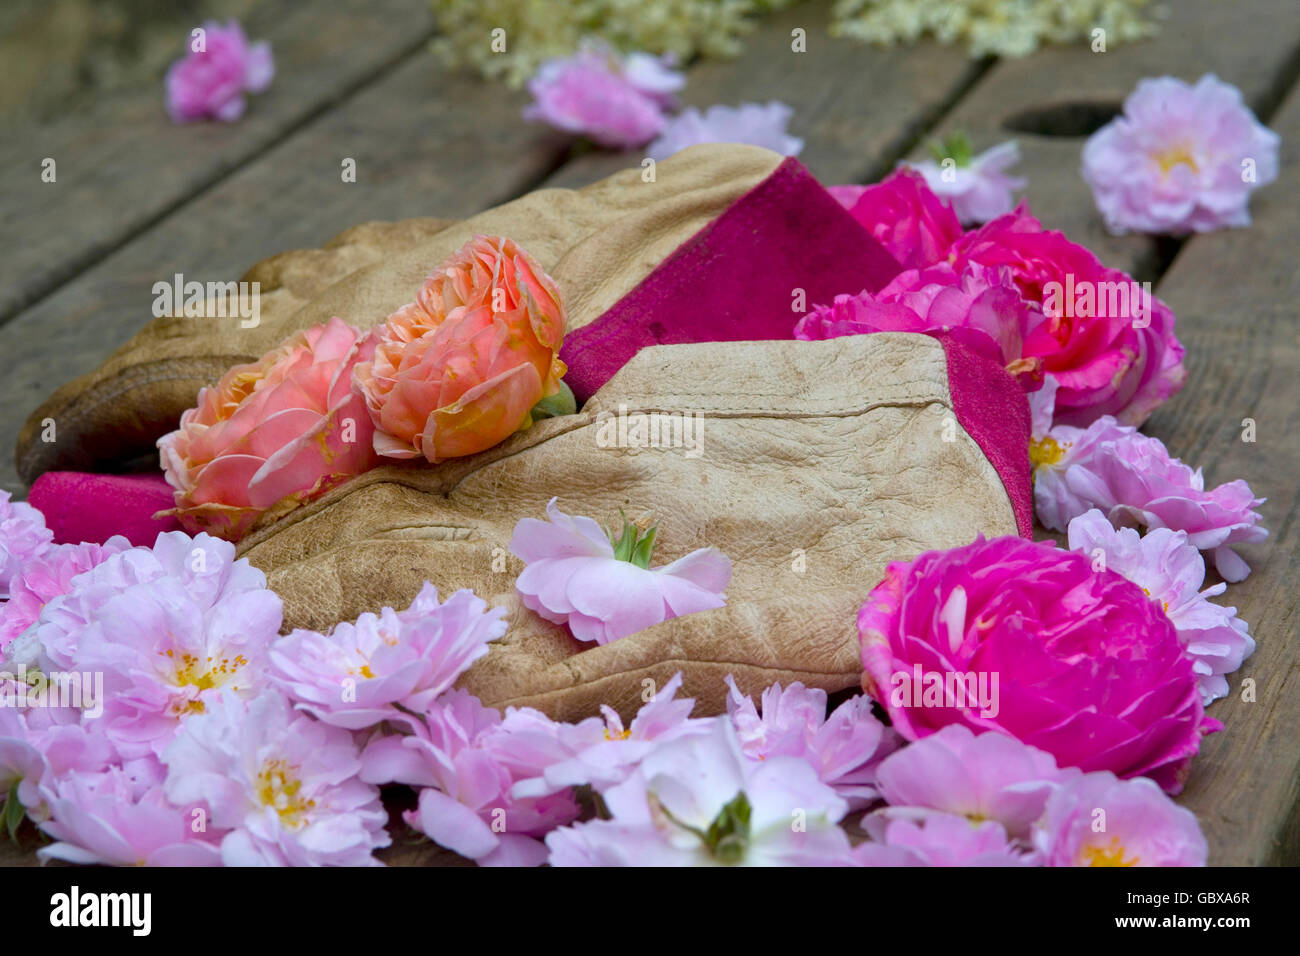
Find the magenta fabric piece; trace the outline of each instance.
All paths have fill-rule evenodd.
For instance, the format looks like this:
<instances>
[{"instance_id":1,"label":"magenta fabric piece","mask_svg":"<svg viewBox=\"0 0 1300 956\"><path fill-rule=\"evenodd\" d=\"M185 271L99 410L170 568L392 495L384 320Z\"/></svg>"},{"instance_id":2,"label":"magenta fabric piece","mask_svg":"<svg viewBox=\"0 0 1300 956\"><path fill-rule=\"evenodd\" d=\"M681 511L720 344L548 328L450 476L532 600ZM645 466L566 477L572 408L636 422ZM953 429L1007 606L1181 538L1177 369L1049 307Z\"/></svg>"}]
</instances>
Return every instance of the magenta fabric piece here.
<instances>
[{"instance_id":1,"label":"magenta fabric piece","mask_svg":"<svg viewBox=\"0 0 1300 956\"><path fill-rule=\"evenodd\" d=\"M999 475L1013 507L1020 535L1026 538L1033 537L1033 505L1031 465L1028 452L1031 435L1030 413L1027 399L1021 386L999 361L950 334L938 333L933 336L941 341L945 351L950 393L958 422L980 447Z\"/></svg>"},{"instance_id":2,"label":"magenta fabric piece","mask_svg":"<svg viewBox=\"0 0 1300 956\"><path fill-rule=\"evenodd\" d=\"M110 475L75 472L47 472L39 477L29 491L28 502L42 512L56 543L103 542L115 534L124 535L134 546L153 546L158 533L180 529L173 517L154 519L153 514L174 506L173 491L161 474Z\"/></svg>"},{"instance_id":3,"label":"magenta fabric piece","mask_svg":"<svg viewBox=\"0 0 1300 956\"><path fill-rule=\"evenodd\" d=\"M659 344L790 339L801 312L794 311L796 289L802 289L805 307L831 300L838 294L879 291L901 271L901 265L856 221L796 159L787 159L768 177L682 245L599 319L567 334L560 355L570 370L565 379L581 403L586 400L642 348Z\"/></svg>"}]
</instances>

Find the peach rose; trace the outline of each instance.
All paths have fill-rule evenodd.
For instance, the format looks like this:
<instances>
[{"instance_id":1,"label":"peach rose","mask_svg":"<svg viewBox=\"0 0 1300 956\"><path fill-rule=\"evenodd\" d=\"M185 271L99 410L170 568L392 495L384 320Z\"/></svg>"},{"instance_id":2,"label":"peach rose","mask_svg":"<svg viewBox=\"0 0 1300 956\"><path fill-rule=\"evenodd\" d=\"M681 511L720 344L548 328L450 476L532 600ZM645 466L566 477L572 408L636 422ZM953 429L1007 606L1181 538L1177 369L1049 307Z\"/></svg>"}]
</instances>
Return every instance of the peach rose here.
<instances>
[{"instance_id":1,"label":"peach rose","mask_svg":"<svg viewBox=\"0 0 1300 956\"><path fill-rule=\"evenodd\" d=\"M509 238L478 236L468 243L426 279L414 302L402 307L373 332L376 342L373 360L359 364L354 375L375 423L374 451L395 458L425 457L431 463L484 451L531 423L530 411L541 399L556 394L566 368L557 355L565 329L565 314L555 282Z\"/></svg>"},{"instance_id":2,"label":"peach rose","mask_svg":"<svg viewBox=\"0 0 1300 956\"><path fill-rule=\"evenodd\" d=\"M190 532L202 530L236 541L266 513L281 514L378 463L373 450L373 426L361 396L352 389L352 372L357 362L370 357L374 342L335 316L323 324L298 333L255 363L233 367L216 386L201 389L197 406L183 413L179 428L157 441L167 480L175 489L176 507L171 511Z\"/></svg>"}]
</instances>

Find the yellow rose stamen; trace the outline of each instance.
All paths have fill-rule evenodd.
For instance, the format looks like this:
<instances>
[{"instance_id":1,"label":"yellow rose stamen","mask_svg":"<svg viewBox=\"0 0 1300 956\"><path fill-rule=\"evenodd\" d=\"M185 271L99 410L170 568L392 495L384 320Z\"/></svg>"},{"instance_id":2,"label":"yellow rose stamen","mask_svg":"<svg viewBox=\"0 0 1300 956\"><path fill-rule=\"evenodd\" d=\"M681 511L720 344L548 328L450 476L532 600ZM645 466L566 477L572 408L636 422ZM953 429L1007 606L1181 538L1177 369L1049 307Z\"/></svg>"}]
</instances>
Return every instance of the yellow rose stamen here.
<instances>
[{"instance_id":1,"label":"yellow rose stamen","mask_svg":"<svg viewBox=\"0 0 1300 956\"><path fill-rule=\"evenodd\" d=\"M1080 862L1089 867L1132 867L1137 865L1139 861L1136 856L1129 860L1124 859L1125 849L1119 842L1118 837L1112 837L1109 846L1099 846L1091 845L1083 847L1080 852Z\"/></svg>"},{"instance_id":2,"label":"yellow rose stamen","mask_svg":"<svg viewBox=\"0 0 1300 956\"><path fill-rule=\"evenodd\" d=\"M1040 440L1030 440L1029 454L1032 465L1035 470L1043 466L1049 466L1057 464L1071 445L1068 441L1062 445L1049 436L1045 436Z\"/></svg>"},{"instance_id":3,"label":"yellow rose stamen","mask_svg":"<svg viewBox=\"0 0 1300 956\"><path fill-rule=\"evenodd\" d=\"M296 768L283 759L267 760L259 771L257 794L263 804L273 808L287 827L296 828L304 824L307 812L316 806L314 800L304 799L301 795L302 782L295 775Z\"/></svg>"},{"instance_id":4,"label":"yellow rose stamen","mask_svg":"<svg viewBox=\"0 0 1300 956\"><path fill-rule=\"evenodd\" d=\"M1159 165L1164 176L1169 176L1174 168L1180 164L1188 166L1192 173L1199 173L1199 168L1189 147L1185 144L1176 146L1152 155L1152 159Z\"/></svg>"}]
</instances>

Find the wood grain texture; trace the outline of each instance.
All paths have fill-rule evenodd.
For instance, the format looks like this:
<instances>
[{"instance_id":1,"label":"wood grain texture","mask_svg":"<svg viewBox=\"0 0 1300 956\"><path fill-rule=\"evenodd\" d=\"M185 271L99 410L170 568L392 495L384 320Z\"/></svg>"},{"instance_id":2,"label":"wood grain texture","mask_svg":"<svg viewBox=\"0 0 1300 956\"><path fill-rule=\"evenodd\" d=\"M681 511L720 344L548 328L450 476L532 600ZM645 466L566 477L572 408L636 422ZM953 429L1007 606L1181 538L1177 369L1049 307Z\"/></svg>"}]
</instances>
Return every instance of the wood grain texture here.
<instances>
[{"instance_id":1,"label":"wood grain texture","mask_svg":"<svg viewBox=\"0 0 1300 956\"><path fill-rule=\"evenodd\" d=\"M1023 161L1011 171L1028 179L1027 197L1032 210L1047 228L1058 229L1093 251L1106 265L1126 270L1142 280L1156 280L1178 243L1141 236L1115 237L1106 232L1089 189L1080 174L1081 151L1087 135L1051 135L1020 132L1008 127L1017 121L1069 130L1094 113L1093 125L1117 110L1141 78L1169 74L1192 82L1210 71L1241 89L1248 103L1266 118L1295 77L1300 44L1300 5L1290 0L1242 0L1228 4L1217 0L1185 0L1172 7L1157 36L1137 43L1112 46L1105 53L1093 53L1088 45L1046 47L1024 59L999 61L936 129L941 137L959 129L969 133L978 151L1013 137L1021 146ZM930 158L926 140L910 156L915 160Z\"/></svg>"},{"instance_id":2,"label":"wood grain texture","mask_svg":"<svg viewBox=\"0 0 1300 956\"><path fill-rule=\"evenodd\" d=\"M328 17L311 4L273 3L256 7L244 24L251 40L270 40L278 71L270 89L251 98L245 116L237 123L172 124L165 115L163 76L99 100L93 107L46 125L4 129L0 139L0 221L15 232L0 262L0 323L144 227L177 208L322 110L346 97L397 59L414 54L426 59L422 49L434 27L429 5L409 0L343 0L330 4ZM41 182L42 160L50 156L57 164L56 183ZM184 52L185 33L176 35L176 57Z\"/></svg>"},{"instance_id":3,"label":"wood grain texture","mask_svg":"<svg viewBox=\"0 0 1300 956\"><path fill-rule=\"evenodd\" d=\"M1150 420L1144 430L1161 438L1175 455L1204 468L1207 487L1244 477L1257 495L1269 499L1260 509L1271 534L1267 541L1240 549L1253 569L1246 581L1230 585L1219 602L1236 607L1257 641L1257 651L1230 680L1233 694L1208 708L1226 730L1205 740L1181 802L1196 812L1211 844L1213 865L1300 865L1300 629L1297 625L1300 567L1300 314L1300 276L1295 267L1295 250L1300 247L1300 215L1293 194L1300 177L1300 87L1296 88L1271 125L1282 136L1283 164L1278 182L1256 192L1251 208L1256 221L1250 228L1203 235L1189 241L1157 289L1177 314L1177 333L1187 349L1188 384L1184 390ZM1242 680L1255 681L1256 702L1242 700ZM1243 441L1243 419L1256 422L1256 442Z\"/></svg>"},{"instance_id":4,"label":"wood grain texture","mask_svg":"<svg viewBox=\"0 0 1300 956\"><path fill-rule=\"evenodd\" d=\"M522 193L552 169L564 143L546 129L517 121L526 97L466 75L448 75L424 52L410 56L391 73L279 143L0 328L0 354L4 355L8 373L0 379L0 407L19 410L0 421L0 447L12 449L21 420L59 384L95 367L151 318L152 285L178 273L201 282L234 280L256 261L290 248L312 248L357 222L427 216L462 218ZM0 460L0 490L22 491L10 454ZM356 182L342 182L342 159L356 160Z\"/></svg>"},{"instance_id":5,"label":"wood grain texture","mask_svg":"<svg viewBox=\"0 0 1300 956\"><path fill-rule=\"evenodd\" d=\"M915 141L984 72L985 63L971 61L957 51L924 41L912 47L878 48L828 36L829 0L799 4L761 23L735 60L706 60L692 67L682 98L684 105L699 107L780 100L794 109L789 131L806 142L798 158L824 183L872 182L888 171ZM640 165L644 151L622 153L603 151L585 154L568 163L546 182L547 186L581 187L624 168ZM806 53L792 52L792 30L805 30Z\"/></svg>"},{"instance_id":6,"label":"wood grain texture","mask_svg":"<svg viewBox=\"0 0 1300 956\"><path fill-rule=\"evenodd\" d=\"M1209 709L1227 728L1206 740L1180 801L1199 815L1216 865L1300 863L1300 674L1296 583L1300 567L1300 280L1293 258L1300 243L1300 216L1292 193L1300 171L1300 87L1283 97L1295 81L1300 9L1292 0L1183 0L1153 40L1095 55L1085 48L1048 48L1022 61L999 61L965 91L980 70L957 50L926 46L884 51L826 38L824 5L797 6L760 26L739 60L702 63L692 69L686 100L697 105L781 98L797 108L791 131L808 141L802 158L824 182L876 179L964 91L938 130L968 129L981 149L1014 135L1021 142L1032 207L1046 224L1093 248L1105 262L1153 280L1178 317L1178 334L1187 349L1188 386L1143 429L1161 438L1175 455L1204 468L1207 485L1244 477L1261 497L1270 540L1242 549L1254 572L1220 598L1249 622L1259 650L1231 680L1233 695ZM523 191L548 175L566 146L539 129L513 122L523 99L469 78L447 77L423 55L409 57L381 81L355 92L287 137L265 126L260 143L208 172L208 187L15 319L0 334L7 375L0 379L0 446L11 447L19 423L54 384L91 368L148 319L151 283L179 271L203 280L230 278L262 256L293 246L312 246L359 220L423 215L460 217ZM1190 80L1209 70L1238 85L1284 139L1281 181L1255 194L1255 226L1172 243L1106 234L1077 168L1084 138L1009 131L1007 121L1044 108L1061 123L1086 114L1055 109L1063 105L1117 106L1139 78L1168 72ZM465 865L465 861L398 828L395 845L379 855L391 865ZM587 154L550 175L547 185L581 185L636 162L625 155ZM0 865L31 865L39 837L27 826L17 848L0 839ZM809 53L789 53L789 31L807 20ZM338 164L344 155L358 159L358 183L341 185ZM22 491L8 461L2 461L0 488ZM104 195L95 200L117 214L130 204ZM1241 441L1244 418L1256 422L1257 442ZM1257 683L1254 703L1240 699L1245 677ZM108 247L102 241L78 254L92 260ZM167 178L155 158L145 172Z\"/></svg>"}]
</instances>

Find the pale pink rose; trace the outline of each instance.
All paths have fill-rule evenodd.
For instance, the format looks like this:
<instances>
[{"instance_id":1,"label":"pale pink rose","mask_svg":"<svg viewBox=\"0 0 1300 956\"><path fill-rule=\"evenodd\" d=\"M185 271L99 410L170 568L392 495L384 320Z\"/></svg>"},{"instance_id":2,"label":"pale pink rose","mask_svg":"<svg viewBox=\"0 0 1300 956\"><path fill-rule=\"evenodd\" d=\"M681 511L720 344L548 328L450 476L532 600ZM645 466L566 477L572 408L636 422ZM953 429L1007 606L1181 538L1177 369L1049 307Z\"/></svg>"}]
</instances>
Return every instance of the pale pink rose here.
<instances>
[{"instance_id":1,"label":"pale pink rose","mask_svg":"<svg viewBox=\"0 0 1300 956\"><path fill-rule=\"evenodd\" d=\"M202 712L188 717L162 757L167 768L165 795L175 806L204 809L210 827L224 831L219 852L227 866L347 866L380 865L372 853L390 843L378 789L360 780L361 762L352 734L295 711L287 699L272 689L249 701L225 691Z\"/></svg>"},{"instance_id":2,"label":"pale pink rose","mask_svg":"<svg viewBox=\"0 0 1300 956\"><path fill-rule=\"evenodd\" d=\"M1278 178L1279 135L1261 125L1243 101L1240 90L1209 73L1192 85L1170 76L1141 80L1125 101L1123 114L1092 134L1082 152L1082 176L1091 188L1108 229L1116 233L1136 232L1182 234L1250 225L1249 198L1253 190Z\"/></svg>"},{"instance_id":3,"label":"pale pink rose","mask_svg":"<svg viewBox=\"0 0 1300 956\"><path fill-rule=\"evenodd\" d=\"M33 742L34 736L17 707L0 707L0 808L11 794L29 811L41 802L36 788L45 772L45 759ZM16 689L15 681L0 680L0 693L7 694Z\"/></svg>"},{"instance_id":4,"label":"pale pink rose","mask_svg":"<svg viewBox=\"0 0 1300 956\"><path fill-rule=\"evenodd\" d=\"M1163 443L1105 415L1085 429L1059 425L1031 444L1036 514L1045 527L1064 532L1070 520L1093 508L1100 509L1115 526L1134 525L1186 532L1188 543L1209 555L1220 575L1229 582L1242 580L1251 572L1248 564L1233 548L1240 544L1262 541L1269 535L1256 508L1266 500L1255 497L1246 481L1238 479L1205 491L1203 473L1170 456Z\"/></svg>"},{"instance_id":5,"label":"pale pink rose","mask_svg":"<svg viewBox=\"0 0 1300 956\"><path fill-rule=\"evenodd\" d=\"M397 458L425 457L431 463L484 451L531 424L530 411L539 401L560 391L565 365L557 358L567 322L558 287L539 265L510 239L478 235L427 277L414 302L402 307L374 330L374 359L357 365L355 377L375 424L374 449L383 456Z\"/></svg>"},{"instance_id":6,"label":"pale pink rose","mask_svg":"<svg viewBox=\"0 0 1300 956\"><path fill-rule=\"evenodd\" d=\"M762 761L778 755L801 758L816 770L820 779L848 802L850 810L862 809L878 797L876 770L881 760L898 746L902 739L873 716L870 698L860 695L848 699L827 717L827 696L824 690L806 687L797 681L783 689L778 682L763 691L761 716L752 699L741 694L729 674L728 714L746 757Z\"/></svg>"},{"instance_id":7,"label":"pale pink rose","mask_svg":"<svg viewBox=\"0 0 1300 956\"><path fill-rule=\"evenodd\" d=\"M667 120L661 133L647 148L647 155L654 160L663 160L690 146L703 143L739 143L759 146L787 156L797 156L804 144L803 140L788 134L787 127L793 113L793 108L777 100L765 104L745 103L737 107L715 105L702 112L692 107Z\"/></svg>"},{"instance_id":8,"label":"pale pink rose","mask_svg":"<svg viewBox=\"0 0 1300 956\"><path fill-rule=\"evenodd\" d=\"M931 190L939 197L950 202L955 213L963 225L982 224L1012 211L1015 204L1013 192L1024 188L1027 180L1008 175L1006 170L1020 161L1020 152L1017 142L1008 141L991 148L963 163L944 168L939 162L929 160L906 165L922 174Z\"/></svg>"},{"instance_id":9,"label":"pale pink rose","mask_svg":"<svg viewBox=\"0 0 1300 956\"><path fill-rule=\"evenodd\" d=\"M161 754L188 716L205 713L224 692L246 698L254 695L265 685L268 649L277 638L282 616L281 598L265 589L232 593L210 607L196 600L172 579L163 578L124 590L102 606L99 617L82 634L75 653L78 669L104 674L103 731L124 757L141 757L150 753Z\"/></svg>"},{"instance_id":10,"label":"pale pink rose","mask_svg":"<svg viewBox=\"0 0 1300 956\"><path fill-rule=\"evenodd\" d=\"M407 610L399 612L385 606L378 615L364 612L355 623L341 622L327 635L300 628L275 642L270 651L270 679L300 707L327 723L357 731L388 720L408 720L407 711L422 712L506 631L504 608L490 608L469 589L457 591L440 605L436 588L427 582Z\"/></svg>"},{"instance_id":11,"label":"pale pink rose","mask_svg":"<svg viewBox=\"0 0 1300 956\"><path fill-rule=\"evenodd\" d=\"M919 269L947 259L954 243L963 234L960 222L950 206L933 193L920 173L905 168L896 170L879 183L865 188L849 208L849 212L891 253L904 269Z\"/></svg>"},{"instance_id":12,"label":"pale pink rose","mask_svg":"<svg viewBox=\"0 0 1300 956\"><path fill-rule=\"evenodd\" d=\"M1029 388L1041 377L1042 359L1024 355L1024 341L1043 320L1041 310L1022 299L1008 267L990 268L969 262L959 274L946 262L924 268L903 271L875 295L866 290L856 295L837 295L830 306L815 306L797 322L793 334L796 339L814 340L884 331L950 333L1000 361Z\"/></svg>"},{"instance_id":13,"label":"pale pink rose","mask_svg":"<svg viewBox=\"0 0 1300 956\"><path fill-rule=\"evenodd\" d=\"M1111 570L1097 570L1083 554L1007 535L944 551L928 551L911 561L890 563L884 581L875 587L858 615L865 689L888 711L893 727L908 740L920 740L956 723L977 732L999 731L1054 756L1059 766L1112 770L1124 776L1148 775L1172 793L1179 791L1204 734L1221 729L1219 722L1205 716L1196 677L1172 623L1133 582Z\"/></svg>"},{"instance_id":14,"label":"pale pink rose","mask_svg":"<svg viewBox=\"0 0 1300 956\"><path fill-rule=\"evenodd\" d=\"M838 824L848 810L848 804L818 778L816 771L802 759L778 756L760 762L744 756L729 719L716 718L709 732L669 740L646 754L636 772L602 796L611 818L557 829L545 837L552 866L746 866L851 865L849 840Z\"/></svg>"},{"instance_id":15,"label":"pale pink rose","mask_svg":"<svg viewBox=\"0 0 1300 956\"><path fill-rule=\"evenodd\" d=\"M426 710L421 721L410 722L408 734L384 736L372 741L363 752L362 779L375 783L398 782L421 788L418 807L404 815L406 822L439 844L483 865L541 865L547 855L538 838L556 827L577 818L580 809L570 789L533 797L515 795L514 784L519 779L539 778L546 764L521 765L517 749L505 760L499 751L511 751L500 739L501 714L463 691L450 691Z\"/></svg>"},{"instance_id":16,"label":"pale pink rose","mask_svg":"<svg viewBox=\"0 0 1300 956\"><path fill-rule=\"evenodd\" d=\"M1126 424L1139 425L1158 407L1181 388L1187 374L1182 362L1184 351L1174 334L1175 318L1170 308L1123 272L1105 267L1090 251L1055 231L1045 230L1023 203L1014 211L960 237L952 246L953 266L960 274L971 261L993 268L1008 267L1024 299L1041 310L1045 318L1025 337L1023 356L1040 360L1043 370L1056 380L1055 422L1084 427L1103 415L1113 415Z\"/></svg>"},{"instance_id":17,"label":"pale pink rose","mask_svg":"<svg viewBox=\"0 0 1300 956\"><path fill-rule=\"evenodd\" d=\"M10 492L0 490L0 600L8 598L12 579L21 572L26 563L41 555L52 543L53 533L46 527L44 517L41 512L25 502L12 502Z\"/></svg>"},{"instance_id":18,"label":"pale pink rose","mask_svg":"<svg viewBox=\"0 0 1300 956\"><path fill-rule=\"evenodd\" d=\"M1226 591L1225 582L1203 590L1205 563L1185 532L1156 527L1142 536L1133 528L1115 529L1100 510L1093 509L1071 520L1068 529L1069 546L1116 571L1138 584L1153 601L1159 604L1175 626L1196 671L1204 705L1228 694L1226 675L1236 671L1256 647L1247 624L1236 616L1236 609L1215 604L1207 600Z\"/></svg>"},{"instance_id":19,"label":"pale pink rose","mask_svg":"<svg viewBox=\"0 0 1300 956\"><path fill-rule=\"evenodd\" d=\"M547 507L548 521L526 517L517 523L508 548L527 565L515 583L524 605L552 623L568 626L575 639L605 644L678 616L725 606L724 591L731 577L731 564L727 556L713 548L698 549L665 566L649 569L649 546L642 555L617 556L615 547L593 519L561 513L553 497ZM631 534L635 545L636 530L626 525L620 548Z\"/></svg>"},{"instance_id":20,"label":"pale pink rose","mask_svg":"<svg viewBox=\"0 0 1300 956\"><path fill-rule=\"evenodd\" d=\"M41 823L50 816L44 788L72 774L93 775L129 764L127 778L138 783L137 791L160 782L149 770L148 762L124 762L103 732L103 722L65 707L28 707L24 714L16 708L0 707L0 793L8 793L16 785L16 797L34 822ZM0 693L15 693L20 689L16 682L0 682Z\"/></svg>"},{"instance_id":21,"label":"pale pink rose","mask_svg":"<svg viewBox=\"0 0 1300 956\"><path fill-rule=\"evenodd\" d=\"M37 622L7 648L8 663L18 672L34 667L44 672L87 672L103 674L102 715L90 721L124 757L139 758L160 751L175 733L183 717L204 710L223 689L250 694L263 678L266 647L277 638L281 620L281 599L266 588L265 576L245 559L236 560L233 544L204 534L192 538L180 531L160 534L153 548L132 548L110 555L72 580L71 590L52 599L42 610Z\"/></svg>"},{"instance_id":22,"label":"pale pink rose","mask_svg":"<svg viewBox=\"0 0 1300 956\"><path fill-rule=\"evenodd\" d=\"M211 833L194 832L192 812L169 802L157 784L141 793L126 771L115 769L95 774L69 773L41 787L51 816L39 825L55 842L36 851L42 861L53 859L72 863L123 866L197 867L221 865L221 852Z\"/></svg>"},{"instance_id":23,"label":"pale pink rose","mask_svg":"<svg viewBox=\"0 0 1300 956\"><path fill-rule=\"evenodd\" d=\"M887 819L900 818L920 819L932 811L965 817L975 823L986 820L998 822L1014 840L1027 838L1031 825L1042 815L1048 796L1057 786L1081 772L1073 768L1059 769L1053 756L1002 733L988 732L977 734L960 724L951 724L889 755L875 770L878 786L889 807L880 813Z\"/></svg>"},{"instance_id":24,"label":"pale pink rose","mask_svg":"<svg viewBox=\"0 0 1300 956\"><path fill-rule=\"evenodd\" d=\"M685 76L670 69L671 60L637 52L623 59L601 44L588 42L572 57L549 60L542 64L527 86L535 101L524 110L524 118L543 122L567 132L586 135L601 145L617 148L633 148L648 142L660 132L664 124L664 109L672 104L674 93L684 86Z\"/></svg>"},{"instance_id":25,"label":"pale pink rose","mask_svg":"<svg viewBox=\"0 0 1300 956\"><path fill-rule=\"evenodd\" d=\"M975 821L949 813L930 812L911 818L896 815L891 817L875 813L867 814L862 823L872 839L854 848L853 858L859 866L976 867L1041 866L1038 854L1020 848L1012 842L1001 824L993 820Z\"/></svg>"},{"instance_id":26,"label":"pale pink rose","mask_svg":"<svg viewBox=\"0 0 1300 956\"><path fill-rule=\"evenodd\" d=\"M113 554L126 550L130 545L126 538L116 534L103 544L92 543L51 545L38 556L25 564L21 572L11 580L9 600L0 605L0 651L38 619L41 611L50 600L69 591L76 576L94 567Z\"/></svg>"},{"instance_id":27,"label":"pale pink rose","mask_svg":"<svg viewBox=\"0 0 1300 956\"><path fill-rule=\"evenodd\" d=\"M591 717L576 724L557 724L553 733L560 750L550 755L539 779L515 783L514 795L540 795L579 785L589 785L599 793L624 781L635 769L645 755L664 742L710 731L710 721L689 717L695 702L691 698L675 699L682 680L679 672L645 704L626 729L618 714L609 707L601 707L603 717ZM497 755L519 753L519 738L536 731L533 714L511 709L498 729L488 736L489 745Z\"/></svg>"},{"instance_id":28,"label":"pale pink rose","mask_svg":"<svg viewBox=\"0 0 1300 956\"><path fill-rule=\"evenodd\" d=\"M242 27L236 20L230 20L225 27L214 21L206 22L187 38L187 55L170 66L165 78L167 111L174 122L189 122L202 119L232 121L241 117L246 107L245 93L259 93L267 88L274 76L275 70L269 42L249 44ZM201 51L195 48L200 43L199 29L203 46Z\"/></svg>"},{"instance_id":29,"label":"pale pink rose","mask_svg":"<svg viewBox=\"0 0 1300 956\"><path fill-rule=\"evenodd\" d=\"M353 366L371 356L373 342L337 317L296 334L253 364L237 366L226 373L216 386L201 389L196 407L183 413L179 428L157 440L168 484L176 489L174 513L188 531L204 530L236 541L262 518L273 519L377 463L372 446L373 427L363 398L351 388Z\"/></svg>"},{"instance_id":30,"label":"pale pink rose","mask_svg":"<svg viewBox=\"0 0 1300 956\"><path fill-rule=\"evenodd\" d=\"M1151 781L1143 778L1120 780L1108 772L1088 773L1063 784L1048 798L1045 814L1035 830L1034 841L1047 866L1124 867L1206 866L1208 846L1193 812L1178 806Z\"/></svg>"}]
</instances>

